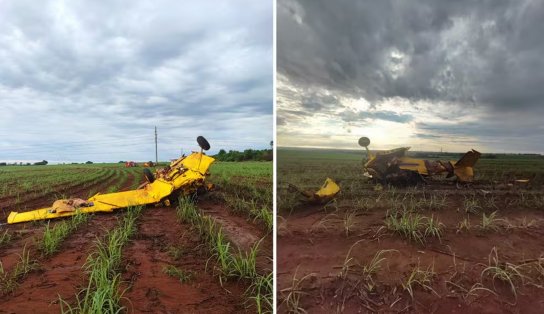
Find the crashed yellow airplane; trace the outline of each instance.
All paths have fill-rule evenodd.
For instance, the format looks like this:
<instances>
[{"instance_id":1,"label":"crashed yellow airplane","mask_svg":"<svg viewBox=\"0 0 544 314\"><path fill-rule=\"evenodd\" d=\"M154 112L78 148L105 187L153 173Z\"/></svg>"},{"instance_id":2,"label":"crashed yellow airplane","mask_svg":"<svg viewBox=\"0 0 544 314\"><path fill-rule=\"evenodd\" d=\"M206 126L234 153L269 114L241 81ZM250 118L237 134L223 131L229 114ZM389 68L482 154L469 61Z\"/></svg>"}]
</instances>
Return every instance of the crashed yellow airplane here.
<instances>
[{"instance_id":1,"label":"crashed yellow airplane","mask_svg":"<svg viewBox=\"0 0 544 314\"><path fill-rule=\"evenodd\" d=\"M367 137L360 137L358 144L366 148L368 158L364 165L365 176L372 178L383 183L397 183L412 184L434 175L447 174L446 178L456 176L457 181L461 183L469 183L474 181L474 172L473 168L481 155L478 151L474 150L469 151L465 154L457 161L428 160L422 159L418 159L405 156L410 147L403 147L381 152L371 153L368 148L370 141Z\"/></svg>"},{"instance_id":2,"label":"crashed yellow airplane","mask_svg":"<svg viewBox=\"0 0 544 314\"><path fill-rule=\"evenodd\" d=\"M200 152L194 152L187 156L183 156L173 162L167 167L156 172L156 177L147 169L143 170L148 183L143 188L129 191L105 194L98 194L86 200L76 199L58 200L50 207L24 212L11 212L6 221L10 224L37 220L50 219L70 216L78 213L111 212L117 209L134 206L163 203L169 206L171 198L183 195L189 195L210 189L212 185L206 183L206 179L209 174L208 170L215 159L204 154L202 150L207 150L211 147L205 137L199 136L197 142L201 148Z\"/></svg>"}]
</instances>

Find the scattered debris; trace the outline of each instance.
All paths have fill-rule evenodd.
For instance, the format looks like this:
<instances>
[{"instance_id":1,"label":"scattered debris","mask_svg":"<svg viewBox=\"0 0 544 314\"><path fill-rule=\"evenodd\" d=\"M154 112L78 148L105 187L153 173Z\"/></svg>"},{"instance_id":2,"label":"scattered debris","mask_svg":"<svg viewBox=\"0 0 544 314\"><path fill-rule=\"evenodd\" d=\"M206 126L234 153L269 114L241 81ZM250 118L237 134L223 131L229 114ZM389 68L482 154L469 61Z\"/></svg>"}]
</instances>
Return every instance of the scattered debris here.
<instances>
[{"instance_id":1,"label":"scattered debris","mask_svg":"<svg viewBox=\"0 0 544 314\"><path fill-rule=\"evenodd\" d=\"M289 188L302 194L306 198L308 202L313 203L326 203L333 199L340 191L340 187L331 179L327 178L325 182L322 186L317 192L309 191L304 191L293 185L289 183Z\"/></svg>"}]
</instances>

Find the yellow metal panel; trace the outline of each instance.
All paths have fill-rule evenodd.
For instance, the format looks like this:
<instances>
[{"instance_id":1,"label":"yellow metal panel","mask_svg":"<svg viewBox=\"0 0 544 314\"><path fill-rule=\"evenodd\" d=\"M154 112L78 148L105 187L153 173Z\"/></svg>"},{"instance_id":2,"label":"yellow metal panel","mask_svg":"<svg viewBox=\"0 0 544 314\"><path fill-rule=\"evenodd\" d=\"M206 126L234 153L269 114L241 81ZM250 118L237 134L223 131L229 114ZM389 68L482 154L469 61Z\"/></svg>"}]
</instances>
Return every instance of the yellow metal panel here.
<instances>
[{"instance_id":1,"label":"yellow metal panel","mask_svg":"<svg viewBox=\"0 0 544 314\"><path fill-rule=\"evenodd\" d=\"M328 178L327 178L325 182L319 191L318 191L314 194L320 198L326 198L335 196L340 190L340 188L332 179Z\"/></svg>"},{"instance_id":2,"label":"yellow metal panel","mask_svg":"<svg viewBox=\"0 0 544 314\"><path fill-rule=\"evenodd\" d=\"M164 197L168 196L172 192L173 186L169 183L161 180L157 180L142 189L130 191L95 195L87 200L93 203L93 206L79 208L80 212L84 213L103 212L111 212L115 209L150 204L158 202ZM8 224L35 220L48 219L71 216L75 214L75 211L58 213L53 211L51 207L21 213L15 212L11 212L7 219Z\"/></svg>"},{"instance_id":3,"label":"yellow metal panel","mask_svg":"<svg viewBox=\"0 0 544 314\"><path fill-rule=\"evenodd\" d=\"M415 171L422 175L428 175L428 173L424 160L411 158L409 157L401 157L400 159L399 157L397 164L399 168L404 170Z\"/></svg>"},{"instance_id":4,"label":"yellow metal panel","mask_svg":"<svg viewBox=\"0 0 544 314\"><path fill-rule=\"evenodd\" d=\"M471 167L455 167L454 172L460 182L473 182L474 177L473 168Z\"/></svg>"},{"instance_id":5,"label":"yellow metal panel","mask_svg":"<svg viewBox=\"0 0 544 314\"><path fill-rule=\"evenodd\" d=\"M208 156L198 152L199 153L194 153L188 156L182 160L182 165L187 169L198 172L204 175L207 171L210 166L215 160L214 158Z\"/></svg>"},{"instance_id":6,"label":"yellow metal panel","mask_svg":"<svg viewBox=\"0 0 544 314\"><path fill-rule=\"evenodd\" d=\"M160 179L156 179L153 183L147 185L142 189L123 192L104 194L100 194L89 198L89 201L94 203L94 206L103 209L112 208L110 209L123 208L131 206L144 205L158 202L163 198L171 194L173 190L173 185Z\"/></svg>"},{"instance_id":7,"label":"yellow metal panel","mask_svg":"<svg viewBox=\"0 0 544 314\"><path fill-rule=\"evenodd\" d=\"M18 213L19 212L11 212L8 217L7 222L10 224L16 223L25 222L36 220L49 219L72 216L77 212L70 212L54 213L51 208L43 208L31 211ZM78 209L81 213L106 212L110 212L114 210L112 209L102 208L94 206L89 207L82 207Z\"/></svg>"}]
</instances>

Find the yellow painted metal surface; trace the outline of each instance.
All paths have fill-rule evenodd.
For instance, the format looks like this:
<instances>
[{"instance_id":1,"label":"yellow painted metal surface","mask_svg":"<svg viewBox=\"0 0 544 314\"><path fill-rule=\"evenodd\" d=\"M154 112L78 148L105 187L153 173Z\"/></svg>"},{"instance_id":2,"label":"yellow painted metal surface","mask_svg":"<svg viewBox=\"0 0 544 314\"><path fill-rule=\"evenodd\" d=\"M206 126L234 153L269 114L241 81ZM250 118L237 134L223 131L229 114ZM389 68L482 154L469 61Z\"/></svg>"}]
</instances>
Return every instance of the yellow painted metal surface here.
<instances>
[{"instance_id":1,"label":"yellow painted metal surface","mask_svg":"<svg viewBox=\"0 0 544 314\"><path fill-rule=\"evenodd\" d=\"M471 167L455 167L454 172L460 182L473 182L474 176L473 168Z\"/></svg>"},{"instance_id":2,"label":"yellow painted metal surface","mask_svg":"<svg viewBox=\"0 0 544 314\"><path fill-rule=\"evenodd\" d=\"M106 212L111 212L116 209L158 203L176 191L184 195L188 195L196 192L198 188L207 188L208 186L205 181L209 168L215 159L200 152L194 152L188 156L181 158L171 163L166 172L159 173L155 181L138 190L104 194L98 194L86 200L93 205L85 207L79 207L78 210L83 213ZM29 221L65 217L74 215L76 211L69 211L57 212L51 207L25 212L11 212L7 221L9 224Z\"/></svg>"},{"instance_id":3,"label":"yellow painted metal surface","mask_svg":"<svg viewBox=\"0 0 544 314\"><path fill-rule=\"evenodd\" d=\"M319 191L318 191L314 194L319 198L323 199L324 198L331 198L335 196L340 190L340 188L332 179L328 178L327 178L325 182Z\"/></svg>"},{"instance_id":4,"label":"yellow painted metal surface","mask_svg":"<svg viewBox=\"0 0 544 314\"><path fill-rule=\"evenodd\" d=\"M410 147L402 147L391 150L370 154L367 147L367 154L369 158L364 165L365 175L374 178L380 179L385 179L386 175L397 169L411 171L419 174L423 176L430 176L445 173L456 176L459 182L472 182L474 178L474 166L480 157L480 153L474 150L469 151L457 161L437 161L418 159L405 156Z\"/></svg>"},{"instance_id":5,"label":"yellow painted metal surface","mask_svg":"<svg viewBox=\"0 0 544 314\"><path fill-rule=\"evenodd\" d=\"M424 175L428 175L428 173L424 160L411 158L409 157L402 157L398 159L398 165L400 169L414 171L418 172L420 174Z\"/></svg>"}]
</instances>

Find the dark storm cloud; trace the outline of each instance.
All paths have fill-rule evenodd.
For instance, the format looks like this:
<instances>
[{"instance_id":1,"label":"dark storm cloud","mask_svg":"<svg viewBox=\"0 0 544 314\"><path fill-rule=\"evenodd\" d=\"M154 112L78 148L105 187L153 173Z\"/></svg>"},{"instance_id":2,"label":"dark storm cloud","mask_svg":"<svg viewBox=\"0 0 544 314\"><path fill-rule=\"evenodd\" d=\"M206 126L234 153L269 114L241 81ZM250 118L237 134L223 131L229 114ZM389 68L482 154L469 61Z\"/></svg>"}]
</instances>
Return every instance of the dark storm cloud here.
<instances>
[{"instance_id":1,"label":"dark storm cloud","mask_svg":"<svg viewBox=\"0 0 544 314\"><path fill-rule=\"evenodd\" d=\"M3 112L0 122L0 134L9 135L0 141L0 159L33 159L41 157L19 147L32 147L38 134L41 141L48 141L53 145L69 141L82 141L88 138L107 141L111 138L124 138L128 144L133 134L152 133L153 126L158 124L163 139L173 138L162 147L175 143L176 153L183 136L208 135L224 148L267 147L272 137L272 110L273 106L272 75L272 4L267 2L244 1L234 4L229 1L203 1L191 3L171 1L137 2L115 1L104 2L12 1L0 3L0 102ZM93 147L76 151L80 156L98 154ZM55 152L42 158L72 158L70 153L62 154Z\"/></svg>"},{"instance_id":2,"label":"dark storm cloud","mask_svg":"<svg viewBox=\"0 0 544 314\"><path fill-rule=\"evenodd\" d=\"M278 70L297 84L317 84L329 89L339 90L371 99L398 96L411 99L433 99L469 102L480 101L500 108L511 106L539 106L544 93L543 88L535 88L544 84L544 41L539 39L544 29L544 1L390 1L286 1L278 3Z\"/></svg>"},{"instance_id":3,"label":"dark storm cloud","mask_svg":"<svg viewBox=\"0 0 544 314\"><path fill-rule=\"evenodd\" d=\"M390 111L381 111L367 112L363 111L355 112L351 110L347 109L347 110L343 111L340 115L343 121L348 122L358 121L368 119L375 119L403 123L409 122L413 120L413 116L406 114L398 114L394 112Z\"/></svg>"},{"instance_id":4,"label":"dark storm cloud","mask_svg":"<svg viewBox=\"0 0 544 314\"><path fill-rule=\"evenodd\" d=\"M397 97L416 103L422 101L433 103L440 102L451 103L452 111L456 111L455 106L478 109L479 112L517 114L519 120L529 119L532 126L544 113L544 42L541 38L544 31L544 2L535 0L511 1L445 1L424 0L406 1L350 1L280 0L277 8L278 22L277 63L279 75L284 76L287 83L301 93L311 89L320 89L355 99L364 98L372 104ZM519 130L496 128L499 135L511 132L520 132L533 137L536 130L524 124L516 126ZM500 124L501 116L496 116L495 125ZM436 112L446 118L449 112Z\"/></svg>"},{"instance_id":5,"label":"dark storm cloud","mask_svg":"<svg viewBox=\"0 0 544 314\"><path fill-rule=\"evenodd\" d=\"M304 96L304 97L301 103L301 106L303 109L313 111L311 112L320 111L328 107L336 107L339 103L338 99L331 95L320 95L315 93L310 95Z\"/></svg>"}]
</instances>

